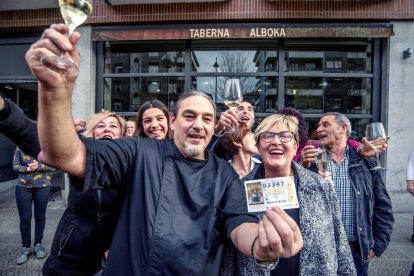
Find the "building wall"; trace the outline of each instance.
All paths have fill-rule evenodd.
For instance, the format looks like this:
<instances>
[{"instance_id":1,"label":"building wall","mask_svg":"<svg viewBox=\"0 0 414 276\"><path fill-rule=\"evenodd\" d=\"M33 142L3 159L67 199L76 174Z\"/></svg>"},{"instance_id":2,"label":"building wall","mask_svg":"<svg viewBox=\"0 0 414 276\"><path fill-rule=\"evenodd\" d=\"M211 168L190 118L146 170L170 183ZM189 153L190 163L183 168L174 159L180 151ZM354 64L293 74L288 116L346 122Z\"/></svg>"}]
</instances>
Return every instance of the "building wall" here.
<instances>
[{"instance_id":1,"label":"building wall","mask_svg":"<svg viewBox=\"0 0 414 276\"><path fill-rule=\"evenodd\" d=\"M412 195L406 192L406 166L409 154L414 150L414 81L414 56L403 60L402 51L410 47L414 50L414 22L403 22L393 22L395 36L390 38L390 54L388 110L388 133L391 138L387 152L387 160L386 165L389 170L386 173L386 181L388 190L392 198L393 206L394 210L398 212L413 212L414 208L414 199Z\"/></svg>"},{"instance_id":2,"label":"building wall","mask_svg":"<svg viewBox=\"0 0 414 276\"><path fill-rule=\"evenodd\" d=\"M91 36L91 26L81 26L76 30L81 33L81 38L78 44L78 50L81 56L80 71L72 99L72 107L73 112L72 114L74 118L81 118L88 121L93 113L95 112L95 89L96 77L95 54L93 50Z\"/></svg>"},{"instance_id":3,"label":"building wall","mask_svg":"<svg viewBox=\"0 0 414 276\"><path fill-rule=\"evenodd\" d=\"M383 157L383 163L388 169L384 174L387 187L393 202L393 207L396 212L411 212L414 208L414 201L412 196L406 192L406 165L409 153L414 150L414 144L412 143L414 135L414 128L412 125L412 120L410 116L414 115L413 109L414 105L414 81L413 74L414 56L403 60L402 51L409 47L414 48L414 22L402 21L393 22L395 35L390 38L390 50L389 57L390 61L389 76L389 93L383 100L388 100L387 110L384 110L385 116L384 121L387 121L388 127L387 131L391 139L386 153ZM95 75L95 54L92 47L91 34L91 26L83 26L78 29L82 36L79 46L79 51L81 54L81 72L79 75L73 98L73 116L89 119L95 108L95 86L96 82ZM402 119L401 114L405 114Z\"/></svg>"},{"instance_id":4,"label":"building wall","mask_svg":"<svg viewBox=\"0 0 414 276\"><path fill-rule=\"evenodd\" d=\"M91 26L108 25L112 24L121 25L126 23L130 24L197 23L274 22L306 22L330 20L345 20L355 22L363 22L375 20L414 20L414 6L412 0L396 0L388 1L376 0L362 1L358 0L340 1L327 1L323 0L303 1L231 0L223 2L204 3L152 4L111 6L104 0L92 0L94 11L85 24L77 29L83 35L78 47L82 61L79 75L73 98L73 117L88 120L95 110L95 87L96 83L95 74L95 54L93 50L91 38ZM388 150L383 156L389 170L385 172L387 185L393 201L395 211L414 211L414 198L405 191L405 168L408 155L414 148L414 144L410 143L414 139L411 115L414 104L414 75L413 68L414 58L402 59L402 51L409 47L414 48L414 22L404 21L394 21L394 28L395 36L390 38L389 94L384 98L386 109L384 113L387 117L388 133L391 137ZM14 33L20 30L29 31L40 31L50 24L63 21L58 8L49 9L35 9L16 11L0 11L0 33L7 38L7 33Z\"/></svg>"},{"instance_id":5,"label":"building wall","mask_svg":"<svg viewBox=\"0 0 414 276\"><path fill-rule=\"evenodd\" d=\"M284 20L393 20L412 19L414 15L414 7L412 0L394 0L390 1L378 0L370 0L364 1L358 0L336 1L317 0L313 1L304 0L286 1L251 0L232 0L220 2L182 3L126 5L110 5L106 0L92 0L93 12L85 24L102 25L108 24L139 23L150 24L175 23L232 22L272 22ZM53 23L62 22L59 9L55 8L36 9L0 11L0 32L9 32L22 29L27 31L27 27L43 28Z\"/></svg>"}]
</instances>

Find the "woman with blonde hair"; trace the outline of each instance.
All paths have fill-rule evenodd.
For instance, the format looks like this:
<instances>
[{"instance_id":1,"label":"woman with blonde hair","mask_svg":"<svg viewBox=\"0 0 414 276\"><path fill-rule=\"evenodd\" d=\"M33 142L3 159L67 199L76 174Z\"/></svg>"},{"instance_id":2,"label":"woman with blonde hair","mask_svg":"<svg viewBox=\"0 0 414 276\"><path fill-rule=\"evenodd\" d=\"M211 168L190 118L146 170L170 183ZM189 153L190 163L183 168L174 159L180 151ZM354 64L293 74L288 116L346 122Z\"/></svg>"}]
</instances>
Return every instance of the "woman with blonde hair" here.
<instances>
[{"instance_id":1,"label":"woman with blonde hair","mask_svg":"<svg viewBox=\"0 0 414 276\"><path fill-rule=\"evenodd\" d=\"M102 189L83 191L83 179L70 176L70 183L77 183L69 188L68 205L57 227L49 256L43 267L42 275L79 276L90 276L101 270L104 253L110 248L120 206L119 191L115 189ZM0 97L0 131L15 142L20 148L24 148L24 152L36 157L40 151L36 123L28 118L17 105L8 99L4 99ZM125 119L113 112L103 110L92 116L85 132L86 137L81 139L116 139L125 136Z\"/></svg>"},{"instance_id":2,"label":"woman with blonde hair","mask_svg":"<svg viewBox=\"0 0 414 276\"><path fill-rule=\"evenodd\" d=\"M99 139L104 138L113 139L117 138L124 137L126 133L126 122L124 118L114 112L112 112L102 109L99 113L95 113L91 118L88 123L83 136L88 138Z\"/></svg>"},{"instance_id":3,"label":"woman with blonde hair","mask_svg":"<svg viewBox=\"0 0 414 276\"><path fill-rule=\"evenodd\" d=\"M71 185L68 198L68 206L63 215L57 227L49 257L43 267L43 275L92 275L101 270L102 262L105 258L105 252L109 250L114 232L120 206L119 191L115 189L104 188L102 189L82 191L81 187L85 184L78 182L84 180L74 177L70 177ZM84 133L84 139L117 139L125 136L126 132L126 122L124 118L114 112L103 110L94 114L89 121ZM95 202L95 208L90 208L91 202Z\"/></svg>"},{"instance_id":4,"label":"woman with blonde hair","mask_svg":"<svg viewBox=\"0 0 414 276\"><path fill-rule=\"evenodd\" d=\"M286 276L307 275L355 275L355 269L347 238L342 223L338 204L333 187L330 182L321 176L302 167L293 160L300 143L297 124L291 116L275 114L265 118L255 130L256 144L262 161L251 180L270 178L290 178L294 184L299 207L285 210L298 225L303 236L304 245L299 254L287 259L281 258L275 269L271 271L260 269L253 260L238 253L235 259L227 260L222 269L222 275L282 275ZM262 213L254 213L260 217Z\"/></svg>"}]
</instances>

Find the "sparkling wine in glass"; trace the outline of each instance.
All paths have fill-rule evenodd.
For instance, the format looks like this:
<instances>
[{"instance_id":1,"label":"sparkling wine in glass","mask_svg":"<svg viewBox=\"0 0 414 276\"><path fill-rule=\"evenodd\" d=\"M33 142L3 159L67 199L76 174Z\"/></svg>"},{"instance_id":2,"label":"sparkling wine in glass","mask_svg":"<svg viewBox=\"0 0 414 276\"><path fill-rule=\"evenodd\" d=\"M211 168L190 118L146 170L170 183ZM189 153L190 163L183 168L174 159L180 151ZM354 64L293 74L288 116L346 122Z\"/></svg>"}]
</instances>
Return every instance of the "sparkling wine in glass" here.
<instances>
[{"instance_id":1,"label":"sparkling wine in glass","mask_svg":"<svg viewBox=\"0 0 414 276\"><path fill-rule=\"evenodd\" d=\"M380 151L383 147L386 142L387 137L382 123L378 122L376 123L371 123L367 124L366 129L366 138L368 141L372 149L375 151L377 163L375 167L371 168L371 170L387 169L381 166L379 159L379 155Z\"/></svg>"},{"instance_id":2,"label":"sparkling wine in glass","mask_svg":"<svg viewBox=\"0 0 414 276\"><path fill-rule=\"evenodd\" d=\"M243 99L240 83L240 80L236 78L231 78L226 80L224 90L224 95L223 97L224 103L228 108L233 110L237 110L241 103L242 103ZM228 130L230 131L228 132L233 132L236 130L233 128Z\"/></svg>"},{"instance_id":3,"label":"sparkling wine in glass","mask_svg":"<svg viewBox=\"0 0 414 276\"><path fill-rule=\"evenodd\" d=\"M59 5L61 14L65 22L69 29L68 33L68 37L72 34L77 27L86 21L87 17L92 13L92 5L86 0L59 0ZM72 76L76 75L80 72L78 66L69 60L63 57L64 52L60 57L54 56L45 56L41 58L42 65L52 71L59 73L63 75Z\"/></svg>"},{"instance_id":4,"label":"sparkling wine in glass","mask_svg":"<svg viewBox=\"0 0 414 276\"><path fill-rule=\"evenodd\" d=\"M322 143L318 140L308 140L308 144L312 145L314 146L316 150L315 155L315 163L319 171L324 174L327 172L328 168L327 152L326 151L323 143Z\"/></svg>"}]
</instances>

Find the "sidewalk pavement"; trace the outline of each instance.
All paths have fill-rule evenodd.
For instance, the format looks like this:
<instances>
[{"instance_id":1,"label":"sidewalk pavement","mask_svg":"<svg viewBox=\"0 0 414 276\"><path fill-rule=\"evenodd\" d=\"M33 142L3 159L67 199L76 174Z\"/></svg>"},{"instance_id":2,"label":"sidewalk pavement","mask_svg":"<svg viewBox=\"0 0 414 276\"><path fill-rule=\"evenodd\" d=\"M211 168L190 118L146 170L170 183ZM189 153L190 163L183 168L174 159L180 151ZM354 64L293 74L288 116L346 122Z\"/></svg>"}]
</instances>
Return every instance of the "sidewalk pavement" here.
<instances>
[{"instance_id":1,"label":"sidewalk pavement","mask_svg":"<svg viewBox=\"0 0 414 276\"><path fill-rule=\"evenodd\" d=\"M15 202L14 187L0 192L0 276L29 275L41 275L42 266L46 259L41 260L37 260L34 256L30 256L29 260L24 264L19 266L15 262L17 254L21 247L21 241L19 229L19 222L17 208ZM369 274L373 276L408 276L412 264L414 260L414 244L411 240L413 225L413 215L409 213L396 213L394 216L396 221L390 245L384 254L379 258L375 258L370 265ZM62 201L61 192L52 193L47 210L47 218L43 243L49 252L56 227L66 207ZM34 228L34 220L31 227Z\"/></svg>"}]
</instances>

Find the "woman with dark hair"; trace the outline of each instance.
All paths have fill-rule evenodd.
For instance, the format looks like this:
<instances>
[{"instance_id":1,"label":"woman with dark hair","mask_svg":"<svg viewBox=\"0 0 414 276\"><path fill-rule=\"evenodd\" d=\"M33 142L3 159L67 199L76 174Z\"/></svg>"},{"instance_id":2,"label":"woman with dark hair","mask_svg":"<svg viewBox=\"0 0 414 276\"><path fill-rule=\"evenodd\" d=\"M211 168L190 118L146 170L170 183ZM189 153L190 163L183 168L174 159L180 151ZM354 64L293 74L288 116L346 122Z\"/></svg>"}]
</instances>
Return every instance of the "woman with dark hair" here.
<instances>
[{"instance_id":1,"label":"woman with dark hair","mask_svg":"<svg viewBox=\"0 0 414 276\"><path fill-rule=\"evenodd\" d=\"M218 156L222 158L231 157L229 161L235 170L239 175L241 179L242 179L250 173L254 171L258 166L261 162L257 159L252 156L258 154L256 144L253 133L251 132L251 128L244 123L240 122L239 121L239 125L234 132L228 132L224 135L220 137L216 144L214 153Z\"/></svg>"},{"instance_id":2,"label":"woman with dark hair","mask_svg":"<svg viewBox=\"0 0 414 276\"><path fill-rule=\"evenodd\" d=\"M157 100L151 100L144 103L139 110L137 114L136 124L137 128L136 129L135 136L147 137L151 138L160 139L167 139L171 138L171 133L169 123L169 112L167 108L161 101Z\"/></svg>"},{"instance_id":3,"label":"woman with dark hair","mask_svg":"<svg viewBox=\"0 0 414 276\"><path fill-rule=\"evenodd\" d=\"M227 159L230 157L229 161L235 170L239 175L244 193L246 193L245 188L243 184L245 180L252 180L261 163L259 160L252 156L258 153L255 139L250 127L244 123L239 122L238 127L236 127L234 132L227 132L218 139L214 149L214 153L221 158ZM232 242L230 240L225 244L221 267L221 275L261 275L266 272L266 271L255 265L254 260L245 256L239 251L236 248ZM253 190L251 194L250 194L252 202L258 202L261 200L257 190ZM244 270L247 274L240 272Z\"/></svg>"},{"instance_id":4,"label":"woman with dark hair","mask_svg":"<svg viewBox=\"0 0 414 276\"><path fill-rule=\"evenodd\" d=\"M44 230L46 222L46 209L51 189L51 181L52 173L55 169L40 162L31 156L24 153L17 147L13 162L13 170L19 173L18 182L17 180L15 193L20 222L20 231L22 242L22 248L17 258L16 263L20 265L26 262L31 253L31 232L32 210L32 204L34 208L35 230L33 253L39 259L45 258L47 254L42 242Z\"/></svg>"}]
</instances>

